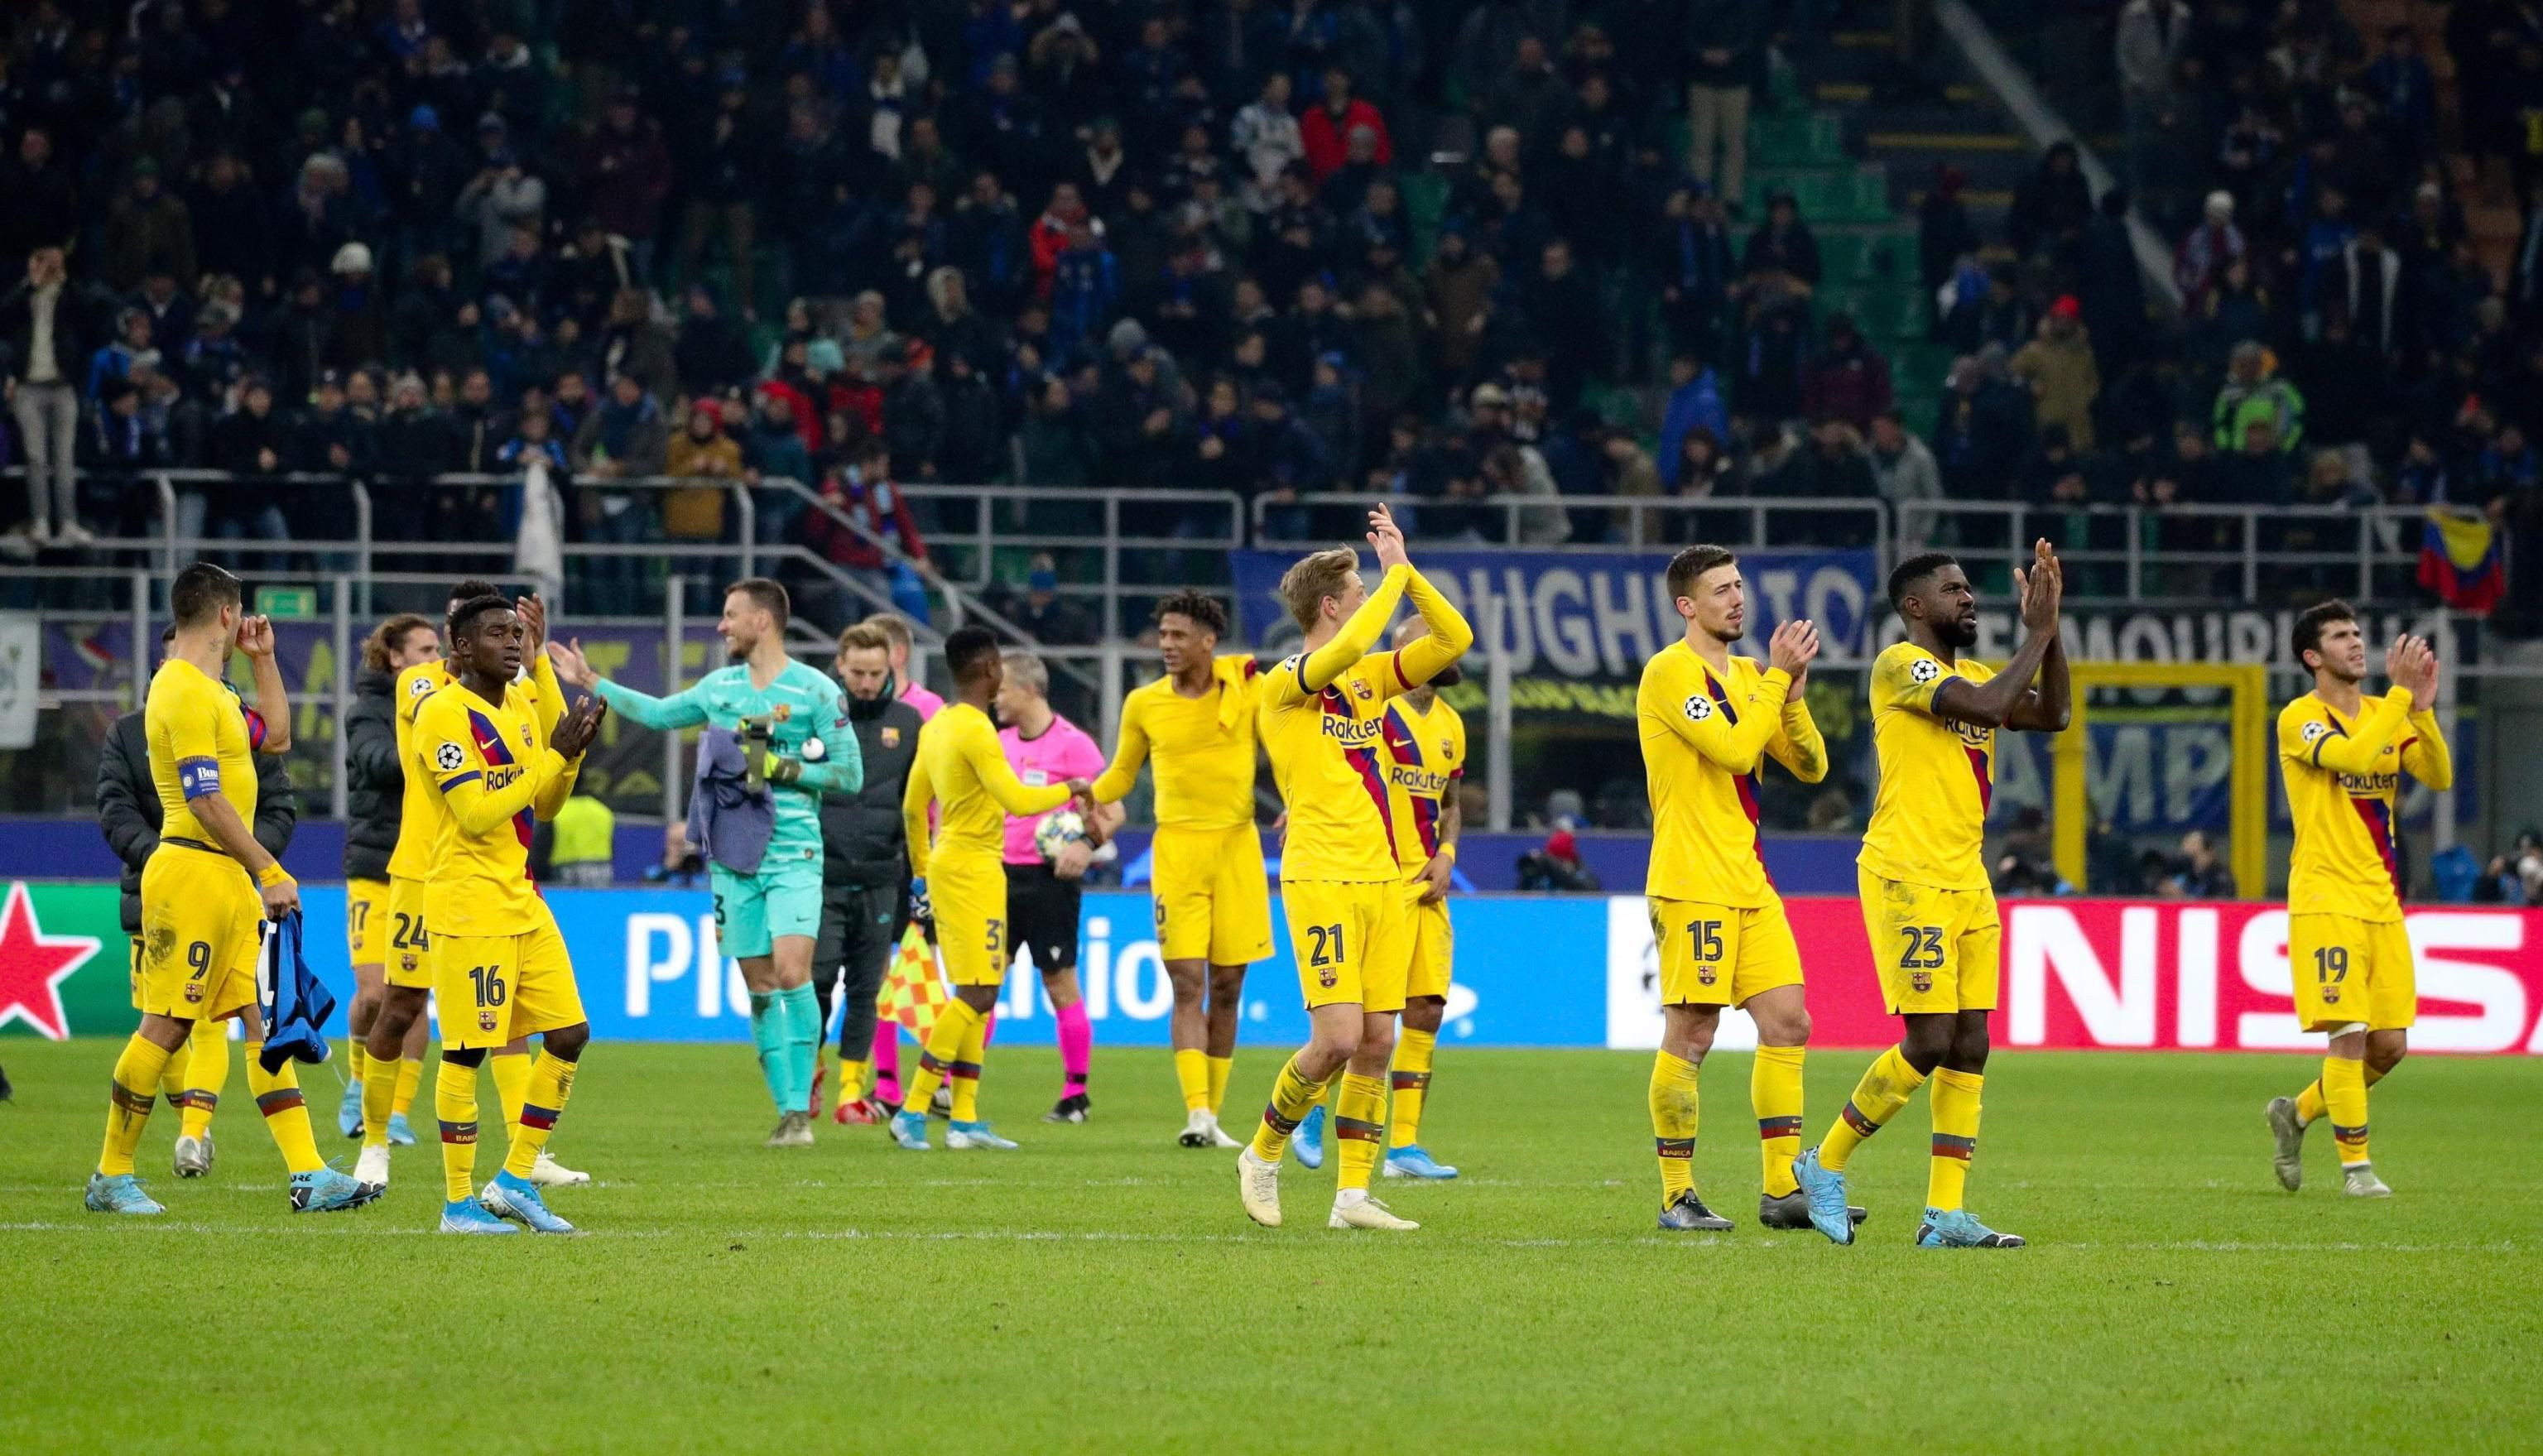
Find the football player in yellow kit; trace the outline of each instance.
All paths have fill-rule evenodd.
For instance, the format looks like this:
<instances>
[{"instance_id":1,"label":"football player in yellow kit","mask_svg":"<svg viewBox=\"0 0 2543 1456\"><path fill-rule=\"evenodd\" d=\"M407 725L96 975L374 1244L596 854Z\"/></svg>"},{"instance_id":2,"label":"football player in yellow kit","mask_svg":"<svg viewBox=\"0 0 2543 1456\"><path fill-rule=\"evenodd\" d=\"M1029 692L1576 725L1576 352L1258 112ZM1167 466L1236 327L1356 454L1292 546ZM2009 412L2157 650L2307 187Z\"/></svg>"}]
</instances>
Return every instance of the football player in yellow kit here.
<instances>
[{"instance_id":1,"label":"football player in yellow kit","mask_svg":"<svg viewBox=\"0 0 2543 1456\"><path fill-rule=\"evenodd\" d=\"M1808 620L1786 621L1770 637L1768 666L1729 651L1745 632L1744 586L1734 554L1719 546L1695 545L1673 558L1665 580L1686 633L1646 664L1638 694L1638 722L1654 823L1646 895L1659 967L1664 1028L1648 1094L1663 1195L1658 1227L1674 1231L1721 1231L1734 1225L1703 1204L1692 1168L1698 1125L1698 1073L1727 1005L1748 1013L1758 1036L1750 1089L1764 1158L1760 1223L1769 1228L1808 1228L1808 1209L1791 1173L1802 1130L1803 1072L1810 1028L1798 945L1763 859L1758 775L1770 755L1804 783L1819 783L1828 768L1824 743L1803 698L1808 671L1819 649L1818 633Z\"/></svg>"},{"instance_id":2,"label":"football player in yellow kit","mask_svg":"<svg viewBox=\"0 0 2543 1456\"><path fill-rule=\"evenodd\" d=\"M1875 1061L1822 1140L1794 1165L1814 1227L1838 1244L1854 1242L1842 1173L1853 1151L1899 1111L1929 1079L1933 1130L1926 1212L1914 1241L1919 1248L2015 1248L2026 1241L1982 1226L1963 1205L1966 1174L1975 1147L1991 1010L1997 1005L2001 926L1983 856L1984 821L1991 798L1997 729L2059 731L2070 719L2070 691L2058 623L2062 578L2058 563L2045 539L2036 542L2032 570L2014 572L2026 637L2001 675L1959 655L1978 639L1973 591L1958 561L1940 552L1911 557L1892 570L1888 592L1907 635L1875 659L1870 696L1880 786L1859 860L1859 885L1871 948L1888 1011L1905 1022L1901 1042Z\"/></svg>"},{"instance_id":3,"label":"football player in yellow kit","mask_svg":"<svg viewBox=\"0 0 2543 1456\"><path fill-rule=\"evenodd\" d=\"M2309 1123L2329 1114L2349 1194L2365 1198L2391 1195L2369 1161L2368 1091L2403 1059L2418 1007L2413 953L2402 917L2396 811L2400 775L2407 773L2434 791L2451 788L2451 759L2432 711L2438 663L2427 642L2404 634L2385 654L2389 691L2381 697L2361 693L2369 654L2352 608L2336 599L2308 609L2295 620L2291 641L2300 661L2314 672L2315 687L2281 711L2277 750L2294 830L2288 889L2288 951L2296 1012L2305 1031L2330 1037L2320 1078L2296 1098L2275 1098L2268 1106L2277 1179L2289 1191L2300 1188L2302 1139Z\"/></svg>"},{"instance_id":4,"label":"football player in yellow kit","mask_svg":"<svg viewBox=\"0 0 2543 1456\"><path fill-rule=\"evenodd\" d=\"M1263 674L1257 715L1288 814L1281 869L1281 895L1311 1028L1310 1040L1283 1065L1254 1140L1239 1154L1240 1202L1256 1223L1279 1226L1278 1168L1290 1134L1338 1075L1342 1085L1333 1119L1341 1150L1339 1186L1328 1227L1407 1231L1419 1226L1395 1215L1367 1192L1382 1136L1395 1017L1404 1007L1415 941L1390 825L1379 740L1384 703L1455 662L1474 641L1469 625L1410 565L1401 533L1384 505L1370 513L1367 539L1386 575L1376 592L1365 590L1354 552L1347 548L1307 556L1284 575L1281 594L1304 633L1303 650ZM1401 650L1370 655L1400 601L1409 595L1431 631Z\"/></svg>"}]
</instances>

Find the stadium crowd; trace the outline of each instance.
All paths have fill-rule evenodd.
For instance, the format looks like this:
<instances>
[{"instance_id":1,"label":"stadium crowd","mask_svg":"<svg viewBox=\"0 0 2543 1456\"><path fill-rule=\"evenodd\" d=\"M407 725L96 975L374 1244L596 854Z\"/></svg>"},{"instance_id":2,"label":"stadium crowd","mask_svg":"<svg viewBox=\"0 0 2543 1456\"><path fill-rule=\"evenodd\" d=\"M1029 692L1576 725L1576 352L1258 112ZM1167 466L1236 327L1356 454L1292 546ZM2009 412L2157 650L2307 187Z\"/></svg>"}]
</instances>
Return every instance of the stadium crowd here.
<instances>
[{"instance_id":1,"label":"stadium crowd","mask_svg":"<svg viewBox=\"0 0 2543 1456\"><path fill-rule=\"evenodd\" d=\"M1981 235L1949 168L1921 202L1919 274L1953 357L1934 419L1901 419L1890 363L1850 317L1819 305L1819 245L1788 194L1747 215L1744 131L1774 37L1766 0L1392 0L745 5L733 0L172 0L128 6L39 0L12 32L0 91L0 255L28 263L0 309L11 393L9 460L29 467L9 554L148 529L159 496L127 487L134 470L206 465L233 476L181 487L184 533L260 540L348 535L347 493L287 474L390 480L548 463L570 481L569 531L610 545L732 540L726 490L640 494L614 482L643 475L808 481L872 532L842 530L791 493L763 492L755 529L864 572L924 555L929 519L891 488L898 480L1227 489L1256 504L1275 539L1320 527L1298 494L1369 487L1411 497L1426 537L1545 543L1628 535L1621 512L1495 506L1503 498L1731 494L2041 502L2471 503L2534 532L2543 388L2532 227L2504 291L2468 242L2434 139L2427 67L2394 37L2364 47L2330 6L2130 4L2115 42L2136 163L2160 219L2185 176L2213 182L2178 250L2187 320L2152 323L2122 222L2125 194L2092 197L2071 148L2053 148L2016 195L2003 237ZM507 539L518 493L461 488L374 491L379 538ZM2478 146L2505 145L2518 71L2481 81L2502 46L2475 27L2463 65ZM2207 524L2164 524L2187 547Z\"/></svg>"}]
</instances>

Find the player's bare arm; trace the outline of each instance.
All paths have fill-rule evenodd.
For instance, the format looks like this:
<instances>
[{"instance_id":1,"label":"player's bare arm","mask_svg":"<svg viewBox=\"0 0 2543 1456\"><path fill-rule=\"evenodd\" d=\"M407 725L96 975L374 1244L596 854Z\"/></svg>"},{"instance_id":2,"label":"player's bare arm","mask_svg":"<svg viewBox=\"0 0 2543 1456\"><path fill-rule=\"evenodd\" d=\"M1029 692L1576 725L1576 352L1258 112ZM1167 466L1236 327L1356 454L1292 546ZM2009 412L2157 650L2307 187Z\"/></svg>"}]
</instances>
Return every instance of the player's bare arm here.
<instances>
[{"instance_id":1,"label":"player's bare arm","mask_svg":"<svg viewBox=\"0 0 2543 1456\"><path fill-rule=\"evenodd\" d=\"M275 652L275 639L269 616L242 616L234 646L250 658L256 691L256 707L265 724L265 734L258 751L270 754L283 754L292 746L290 715L286 691Z\"/></svg>"},{"instance_id":2,"label":"player's bare arm","mask_svg":"<svg viewBox=\"0 0 2543 1456\"><path fill-rule=\"evenodd\" d=\"M1934 715L1988 728L2012 726L2013 717L2046 657L2057 645L2060 581L2053 554L2044 538L2036 542L2034 570L2014 572L2027 638L2002 673L1979 685L1960 677L1949 678L1934 692Z\"/></svg>"}]
</instances>

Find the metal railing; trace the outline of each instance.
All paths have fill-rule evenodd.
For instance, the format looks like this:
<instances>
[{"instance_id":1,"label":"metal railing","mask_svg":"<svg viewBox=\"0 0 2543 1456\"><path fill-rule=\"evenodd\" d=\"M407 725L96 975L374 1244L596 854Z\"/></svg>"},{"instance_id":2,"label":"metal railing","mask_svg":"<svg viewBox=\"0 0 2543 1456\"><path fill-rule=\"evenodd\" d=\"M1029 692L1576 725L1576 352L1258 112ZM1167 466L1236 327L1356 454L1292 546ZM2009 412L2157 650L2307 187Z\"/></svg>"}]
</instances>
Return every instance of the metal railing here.
<instances>
[{"instance_id":1,"label":"metal railing","mask_svg":"<svg viewBox=\"0 0 2543 1456\"><path fill-rule=\"evenodd\" d=\"M2415 580L2424 511L2417 506L2275 506L2179 503L2161 506L1936 500L1899 503L1896 509L1901 550L1947 545L1970 560L2021 566L2031 559L2036 538L2048 537L2066 568L2068 598L2135 603L2228 600L2257 604L2270 595L2306 591L2342 594L2360 602L2392 598L2391 580Z\"/></svg>"},{"instance_id":2,"label":"metal railing","mask_svg":"<svg viewBox=\"0 0 2543 1456\"><path fill-rule=\"evenodd\" d=\"M1107 639L1123 635L1123 599L1159 595L1185 585L1225 586L1223 551L1244 546L1246 516L1242 498L1232 493L1194 490L1082 490L1033 486L900 485L896 489L934 520L925 527L936 572L945 573L949 554L963 563L949 578L975 592L997 586L1001 554L1046 552L1063 561L1100 560L1100 580L1061 580L1059 595L1095 603L1100 634ZM1123 559L1153 552L1182 553L1185 567L1209 567L1205 580L1124 581Z\"/></svg>"},{"instance_id":3,"label":"metal railing","mask_svg":"<svg viewBox=\"0 0 2543 1456\"><path fill-rule=\"evenodd\" d=\"M1252 501L1257 544L1268 549L1313 549L1334 543L1320 534L1280 535L1274 529L1294 512L1369 505L1381 498L1410 520L1408 530L1424 539L1446 540L1423 526L1424 517L1449 513L1449 519L1498 518L1498 532L1474 530L1474 542L1532 552L1572 552L1646 549L1702 539L1735 549L1763 549L1775 546L1870 546L1886 565L1892 533L1889 507L1882 500L1851 498L1570 496L1496 496L1473 499L1321 492L1296 493L1286 498L1259 496ZM1558 543L1527 540L1561 517L1568 532L1582 516L1606 515L1608 530L1593 538L1576 534Z\"/></svg>"}]
</instances>

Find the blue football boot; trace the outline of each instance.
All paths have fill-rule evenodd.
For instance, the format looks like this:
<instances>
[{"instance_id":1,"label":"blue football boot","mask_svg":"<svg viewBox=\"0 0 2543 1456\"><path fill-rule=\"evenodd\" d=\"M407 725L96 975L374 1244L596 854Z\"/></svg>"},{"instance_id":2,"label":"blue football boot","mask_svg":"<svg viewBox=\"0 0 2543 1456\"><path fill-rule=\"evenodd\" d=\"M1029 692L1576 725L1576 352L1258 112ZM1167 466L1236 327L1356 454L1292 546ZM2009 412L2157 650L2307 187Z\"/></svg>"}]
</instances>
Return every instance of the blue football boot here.
<instances>
[{"instance_id":1,"label":"blue football boot","mask_svg":"<svg viewBox=\"0 0 2543 1456\"><path fill-rule=\"evenodd\" d=\"M1914 1243L1921 1249L1944 1248L2024 1248L2027 1241L2020 1236L2000 1233L1984 1226L1965 1209L1939 1210L1928 1207Z\"/></svg>"},{"instance_id":2,"label":"blue football boot","mask_svg":"<svg viewBox=\"0 0 2543 1456\"><path fill-rule=\"evenodd\" d=\"M1439 1181L1452 1180L1458 1177L1458 1169L1435 1161L1419 1143L1388 1151L1383 1162L1383 1176L1389 1178L1405 1178Z\"/></svg>"},{"instance_id":3,"label":"blue football boot","mask_svg":"<svg viewBox=\"0 0 2543 1456\"><path fill-rule=\"evenodd\" d=\"M85 1206L89 1211L135 1215L159 1215L166 1211L164 1206L148 1195L133 1175L109 1176L94 1172L86 1188Z\"/></svg>"},{"instance_id":4,"label":"blue football boot","mask_svg":"<svg viewBox=\"0 0 2543 1456\"><path fill-rule=\"evenodd\" d=\"M1320 1169L1325 1157L1324 1138L1326 1107L1320 1103L1312 1109L1293 1133L1288 1145L1289 1152L1301 1166L1311 1171Z\"/></svg>"},{"instance_id":5,"label":"blue football boot","mask_svg":"<svg viewBox=\"0 0 2543 1456\"><path fill-rule=\"evenodd\" d=\"M474 1197L446 1203L438 1231L445 1234L486 1235L517 1235L520 1231L490 1212Z\"/></svg>"},{"instance_id":6,"label":"blue football boot","mask_svg":"<svg viewBox=\"0 0 2543 1456\"><path fill-rule=\"evenodd\" d=\"M290 1176L289 1202L294 1212L336 1212L358 1207L378 1197L382 1188L367 1184L332 1166Z\"/></svg>"},{"instance_id":7,"label":"blue football boot","mask_svg":"<svg viewBox=\"0 0 2543 1456\"><path fill-rule=\"evenodd\" d=\"M1793 1173L1799 1188L1809 1202L1809 1223L1837 1245L1850 1245L1854 1240L1855 1221L1847 1202L1843 1172L1827 1170L1819 1163L1818 1150L1814 1147L1806 1151L1794 1162Z\"/></svg>"},{"instance_id":8,"label":"blue football boot","mask_svg":"<svg viewBox=\"0 0 2543 1456\"><path fill-rule=\"evenodd\" d=\"M528 1181L503 1171L485 1187L480 1200L486 1209L500 1218L512 1220L540 1234L572 1234L577 1231L572 1224L547 1208L538 1188Z\"/></svg>"},{"instance_id":9,"label":"blue football boot","mask_svg":"<svg viewBox=\"0 0 2543 1456\"><path fill-rule=\"evenodd\" d=\"M414 1146L417 1141L405 1112L393 1112L389 1120L388 1141L393 1146Z\"/></svg>"},{"instance_id":10,"label":"blue football boot","mask_svg":"<svg viewBox=\"0 0 2543 1456\"><path fill-rule=\"evenodd\" d=\"M338 1118L340 1133L347 1139L360 1137L364 1129L362 1109L363 1083L360 1079L345 1083L343 1099L340 1103Z\"/></svg>"},{"instance_id":11,"label":"blue football boot","mask_svg":"<svg viewBox=\"0 0 2543 1456\"><path fill-rule=\"evenodd\" d=\"M928 1122L926 1113L918 1111L905 1110L894 1114L890 1120L889 1131L895 1143L902 1149L914 1151L927 1151L932 1149L928 1139Z\"/></svg>"}]
</instances>

